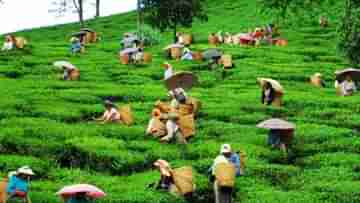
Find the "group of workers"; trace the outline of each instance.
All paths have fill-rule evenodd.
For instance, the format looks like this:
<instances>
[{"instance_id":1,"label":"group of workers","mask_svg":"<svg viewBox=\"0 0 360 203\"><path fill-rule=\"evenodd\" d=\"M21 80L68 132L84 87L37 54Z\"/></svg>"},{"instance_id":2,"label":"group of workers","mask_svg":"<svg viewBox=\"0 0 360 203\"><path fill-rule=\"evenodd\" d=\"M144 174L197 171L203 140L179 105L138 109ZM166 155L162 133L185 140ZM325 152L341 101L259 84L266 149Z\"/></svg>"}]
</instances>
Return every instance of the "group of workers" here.
<instances>
[{"instance_id":1,"label":"group of workers","mask_svg":"<svg viewBox=\"0 0 360 203\"><path fill-rule=\"evenodd\" d=\"M22 37L18 37L9 34L5 36L5 40L1 49L1 51L8 51L16 49L23 49L27 44L28 43L26 39Z\"/></svg>"},{"instance_id":2,"label":"group of workers","mask_svg":"<svg viewBox=\"0 0 360 203\"><path fill-rule=\"evenodd\" d=\"M0 183L0 203L18 202L27 203L32 203L29 193L30 193L30 182L32 178L35 174L32 169L28 166L23 166L14 171L9 172L7 177L3 179ZM78 191L74 190L69 194L59 194L64 203L88 203L93 202L94 199L90 193L92 191L87 191L86 188L79 188Z\"/></svg>"},{"instance_id":3,"label":"group of workers","mask_svg":"<svg viewBox=\"0 0 360 203\"><path fill-rule=\"evenodd\" d=\"M81 28L79 32L72 34L72 36L70 40L71 46L70 45L70 50L72 54L83 53L85 52L85 48L86 44L98 42L99 38L96 32L88 28Z\"/></svg>"},{"instance_id":4,"label":"group of workers","mask_svg":"<svg viewBox=\"0 0 360 203\"><path fill-rule=\"evenodd\" d=\"M154 136L164 142L170 142L176 139L185 144L195 133L195 119L201 105L199 101L191 96L182 88L178 87L168 91L170 102L157 101L154 106L148 126L145 133ZM230 144L223 144L220 151L209 170L210 179L213 183L216 203L220 203L230 196L234 186L234 178L244 174L244 156L232 151ZM270 24L263 28L258 28L253 32L233 36L228 33L212 33L209 38L209 43L244 44L260 45L264 40L271 44L278 43L279 31L275 25ZM186 167L184 179L190 183L182 185L177 179L181 172L171 169L170 163L164 160L157 160L154 164L160 171L160 181L156 188L183 195L188 195L195 189L189 168ZM34 174L29 167L25 166L10 174L6 186L6 192L0 193L3 203L12 198L19 198L27 203L31 202L28 193L30 179ZM130 107L120 108L109 99L104 102L105 111L101 117L93 120L103 123L121 123L129 125L133 122ZM261 102L265 105L281 106L281 99L284 93L283 89L277 81L259 77L258 81L262 88ZM294 134L294 129L284 129L270 128L267 144L274 148L278 148L286 154ZM121 43L123 50L120 56L127 56L129 61L137 61L143 58L143 47L135 35L126 33ZM169 52L173 48L182 48L180 55L181 60L194 60L194 52L190 51L191 37L182 33L178 33L176 44L168 49ZM343 79L337 79L335 85L341 95L350 96L357 92L357 88L351 73L345 73ZM96 41L96 35L86 32L71 38L71 53L80 53L85 44ZM7 35L2 50L10 50L16 47L23 47L26 43L25 39ZM79 71L76 66L61 65L64 71L63 80L78 80L80 75ZM66 203L91 202L86 193L80 192L66 199ZM164 80L170 80L175 74L174 69L170 63L164 62ZM325 87L325 83L320 72L310 77L311 84L320 87ZM214 54L209 58L218 62L223 54ZM321 26L327 26L325 19L320 19ZM172 56L171 52L166 53ZM75 72L78 76L74 77Z\"/></svg>"},{"instance_id":5,"label":"group of workers","mask_svg":"<svg viewBox=\"0 0 360 203\"><path fill-rule=\"evenodd\" d=\"M228 32L222 33L224 32L220 31L216 33L211 33L208 38L209 44L218 45L224 43L222 44L235 45L252 45L259 46L262 44L266 44L282 46L286 46L287 44L287 40L280 38L280 33L278 27L274 24L271 23L263 27L259 27L255 28L255 30L244 33L232 34Z\"/></svg>"}]
</instances>

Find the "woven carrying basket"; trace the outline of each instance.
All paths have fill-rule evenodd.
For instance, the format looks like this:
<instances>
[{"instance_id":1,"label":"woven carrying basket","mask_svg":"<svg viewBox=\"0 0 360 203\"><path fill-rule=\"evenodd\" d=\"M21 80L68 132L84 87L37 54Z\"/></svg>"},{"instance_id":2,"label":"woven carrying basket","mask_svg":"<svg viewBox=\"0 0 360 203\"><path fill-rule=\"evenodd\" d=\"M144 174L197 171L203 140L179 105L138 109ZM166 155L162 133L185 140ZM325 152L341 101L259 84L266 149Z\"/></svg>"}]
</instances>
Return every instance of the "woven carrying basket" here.
<instances>
[{"instance_id":1,"label":"woven carrying basket","mask_svg":"<svg viewBox=\"0 0 360 203\"><path fill-rule=\"evenodd\" d=\"M151 63L152 61L152 57L151 53L145 52L143 56L144 63Z\"/></svg>"},{"instance_id":2,"label":"woven carrying basket","mask_svg":"<svg viewBox=\"0 0 360 203\"><path fill-rule=\"evenodd\" d=\"M172 170L172 174L174 182L180 193L184 195L190 193L194 191L193 176L193 174L192 167L185 166L187 167L183 167Z\"/></svg>"},{"instance_id":3,"label":"woven carrying basket","mask_svg":"<svg viewBox=\"0 0 360 203\"><path fill-rule=\"evenodd\" d=\"M169 113L171 109L171 108L170 104L165 102L158 101L155 103L155 107L159 109L162 113Z\"/></svg>"},{"instance_id":4,"label":"woven carrying basket","mask_svg":"<svg viewBox=\"0 0 360 203\"><path fill-rule=\"evenodd\" d=\"M191 114L193 114L194 110L194 107L192 103L191 104L191 100L190 102L189 100L187 104L179 104L179 109L178 107L177 113L181 116L185 116Z\"/></svg>"},{"instance_id":5,"label":"woven carrying basket","mask_svg":"<svg viewBox=\"0 0 360 203\"><path fill-rule=\"evenodd\" d=\"M185 45L189 45L192 44L193 38L191 34L184 34L182 35L184 42Z\"/></svg>"},{"instance_id":6,"label":"woven carrying basket","mask_svg":"<svg viewBox=\"0 0 360 203\"><path fill-rule=\"evenodd\" d=\"M222 55L221 60L223 65L225 69L231 68L233 66L232 61L232 56L230 55Z\"/></svg>"},{"instance_id":7,"label":"woven carrying basket","mask_svg":"<svg viewBox=\"0 0 360 203\"><path fill-rule=\"evenodd\" d=\"M278 93L276 93L275 96L274 101L273 99L272 105L276 107L281 107L283 103L282 99L283 95L284 94Z\"/></svg>"},{"instance_id":8,"label":"woven carrying basket","mask_svg":"<svg viewBox=\"0 0 360 203\"><path fill-rule=\"evenodd\" d=\"M152 128L156 129L156 132L155 132L151 134L155 137L161 137L166 135L166 125L157 118L153 118L154 120L154 124L153 122Z\"/></svg>"},{"instance_id":9,"label":"woven carrying basket","mask_svg":"<svg viewBox=\"0 0 360 203\"><path fill-rule=\"evenodd\" d=\"M218 45L219 43L219 41L217 37L215 36L210 35L208 38L208 41L210 45Z\"/></svg>"},{"instance_id":10,"label":"woven carrying basket","mask_svg":"<svg viewBox=\"0 0 360 203\"><path fill-rule=\"evenodd\" d=\"M171 47L171 57L174 59L180 59L182 52L181 54L181 49L177 47L173 47L172 49Z\"/></svg>"},{"instance_id":11,"label":"woven carrying basket","mask_svg":"<svg viewBox=\"0 0 360 203\"><path fill-rule=\"evenodd\" d=\"M202 103L197 99L190 97L189 100L190 102L193 106L193 113L196 115L200 110L202 106Z\"/></svg>"},{"instance_id":12,"label":"woven carrying basket","mask_svg":"<svg viewBox=\"0 0 360 203\"><path fill-rule=\"evenodd\" d=\"M215 176L219 186L222 187L234 187L235 183L236 171L236 169L234 165L230 163L220 163L215 166Z\"/></svg>"},{"instance_id":13,"label":"woven carrying basket","mask_svg":"<svg viewBox=\"0 0 360 203\"><path fill-rule=\"evenodd\" d=\"M284 39L280 39L275 42L276 46L287 46L288 45L288 41Z\"/></svg>"},{"instance_id":14,"label":"woven carrying basket","mask_svg":"<svg viewBox=\"0 0 360 203\"><path fill-rule=\"evenodd\" d=\"M27 43L26 39L22 37L16 37L15 40L15 44L16 48L21 49L23 49Z\"/></svg>"},{"instance_id":15,"label":"woven carrying basket","mask_svg":"<svg viewBox=\"0 0 360 203\"><path fill-rule=\"evenodd\" d=\"M202 61L203 59L201 52L194 52L193 51L192 56L195 61Z\"/></svg>"},{"instance_id":16,"label":"woven carrying basket","mask_svg":"<svg viewBox=\"0 0 360 203\"><path fill-rule=\"evenodd\" d=\"M178 123L181 133L185 139L190 137L194 135L195 133L195 124L194 117L191 113L191 115L184 116L180 116L177 122L179 122Z\"/></svg>"},{"instance_id":17,"label":"woven carrying basket","mask_svg":"<svg viewBox=\"0 0 360 203\"><path fill-rule=\"evenodd\" d=\"M78 70L72 70L69 76L70 80L79 80L80 78L80 71Z\"/></svg>"},{"instance_id":18,"label":"woven carrying basket","mask_svg":"<svg viewBox=\"0 0 360 203\"><path fill-rule=\"evenodd\" d=\"M91 43L92 39L92 33L90 32L86 32L85 39L85 43L87 44Z\"/></svg>"},{"instance_id":19,"label":"woven carrying basket","mask_svg":"<svg viewBox=\"0 0 360 203\"><path fill-rule=\"evenodd\" d=\"M96 43L97 41L97 33L96 32L92 32L91 34L91 38L90 42L92 43Z\"/></svg>"},{"instance_id":20,"label":"woven carrying basket","mask_svg":"<svg viewBox=\"0 0 360 203\"><path fill-rule=\"evenodd\" d=\"M121 117L121 121L127 125L131 125L134 121L134 120L131 109L130 105L126 105L122 107L119 110Z\"/></svg>"},{"instance_id":21,"label":"woven carrying basket","mask_svg":"<svg viewBox=\"0 0 360 203\"><path fill-rule=\"evenodd\" d=\"M0 182L0 203L5 203L7 198L7 191L6 191L8 183L8 179L6 178L4 179Z\"/></svg>"},{"instance_id":22,"label":"woven carrying basket","mask_svg":"<svg viewBox=\"0 0 360 203\"><path fill-rule=\"evenodd\" d=\"M126 65L130 64L129 63L129 55L127 54L122 55L118 56L120 57L120 60L121 64Z\"/></svg>"}]
</instances>

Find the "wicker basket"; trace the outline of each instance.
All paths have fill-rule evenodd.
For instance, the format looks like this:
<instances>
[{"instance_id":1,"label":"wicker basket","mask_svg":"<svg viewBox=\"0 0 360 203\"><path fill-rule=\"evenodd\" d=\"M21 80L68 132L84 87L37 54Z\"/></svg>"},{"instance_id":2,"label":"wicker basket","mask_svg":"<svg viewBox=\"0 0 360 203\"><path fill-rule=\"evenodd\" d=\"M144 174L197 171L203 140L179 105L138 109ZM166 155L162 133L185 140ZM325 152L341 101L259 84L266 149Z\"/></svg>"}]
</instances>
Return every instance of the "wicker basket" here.
<instances>
[{"instance_id":1,"label":"wicker basket","mask_svg":"<svg viewBox=\"0 0 360 203\"><path fill-rule=\"evenodd\" d=\"M278 39L280 40L276 40L275 45L278 46L287 46L288 45L288 41L284 39Z\"/></svg>"},{"instance_id":2,"label":"wicker basket","mask_svg":"<svg viewBox=\"0 0 360 203\"><path fill-rule=\"evenodd\" d=\"M171 57L174 59L180 59L182 54L181 52L181 48L176 47L172 47L171 50Z\"/></svg>"},{"instance_id":3,"label":"wicker basket","mask_svg":"<svg viewBox=\"0 0 360 203\"><path fill-rule=\"evenodd\" d=\"M193 38L191 34L183 34L182 37L183 37L184 45L191 45L193 40Z\"/></svg>"},{"instance_id":4,"label":"wicker basket","mask_svg":"<svg viewBox=\"0 0 360 203\"><path fill-rule=\"evenodd\" d=\"M201 52L194 52L193 51L192 56L195 61L202 61L203 60L203 56L202 56Z\"/></svg>"},{"instance_id":5,"label":"wicker basket","mask_svg":"<svg viewBox=\"0 0 360 203\"><path fill-rule=\"evenodd\" d=\"M152 124L151 128L155 130L156 131L151 132L151 136L152 135L155 137L161 137L166 135L166 125L162 122L161 122L159 118L152 118L154 119Z\"/></svg>"},{"instance_id":6,"label":"wicker basket","mask_svg":"<svg viewBox=\"0 0 360 203\"><path fill-rule=\"evenodd\" d=\"M227 54L228 55L222 55L221 60L223 65L225 69L228 69L233 67L232 58L232 56Z\"/></svg>"},{"instance_id":7,"label":"wicker basket","mask_svg":"<svg viewBox=\"0 0 360 203\"><path fill-rule=\"evenodd\" d=\"M151 53L145 52L144 51L143 59L144 63L151 63L152 61L152 57Z\"/></svg>"},{"instance_id":8,"label":"wicker basket","mask_svg":"<svg viewBox=\"0 0 360 203\"><path fill-rule=\"evenodd\" d=\"M4 178L0 183L0 203L6 203L7 195L7 191L6 191L8 183L8 179L6 178Z\"/></svg>"},{"instance_id":9,"label":"wicker basket","mask_svg":"<svg viewBox=\"0 0 360 203\"><path fill-rule=\"evenodd\" d=\"M219 41L217 37L213 35L210 35L208 38L209 44L212 45L218 45L219 43Z\"/></svg>"},{"instance_id":10,"label":"wicker basket","mask_svg":"<svg viewBox=\"0 0 360 203\"><path fill-rule=\"evenodd\" d=\"M273 106L277 107L281 107L283 103L282 99L283 95L283 94L276 92L275 95L275 97L272 103Z\"/></svg>"},{"instance_id":11,"label":"wicker basket","mask_svg":"<svg viewBox=\"0 0 360 203\"><path fill-rule=\"evenodd\" d=\"M179 168L172 170L172 174L174 182L180 193L180 194L184 195L190 193L192 193L194 190L193 177L192 167L182 167L180 168Z\"/></svg>"},{"instance_id":12,"label":"wicker basket","mask_svg":"<svg viewBox=\"0 0 360 203\"><path fill-rule=\"evenodd\" d=\"M129 61L130 59L128 54L123 54L125 55L120 55L120 60L121 64L126 65L130 64L129 63Z\"/></svg>"},{"instance_id":13,"label":"wicker basket","mask_svg":"<svg viewBox=\"0 0 360 203\"><path fill-rule=\"evenodd\" d=\"M25 38L21 37L16 37L15 40L15 44L16 48L21 49L23 49L27 43L27 40Z\"/></svg>"},{"instance_id":14,"label":"wicker basket","mask_svg":"<svg viewBox=\"0 0 360 203\"><path fill-rule=\"evenodd\" d=\"M177 122L178 122L179 128L181 132L181 133L185 139L190 137L194 135L195 133L195 124L194 117L191 113L191 115L184 116L180 116Z\"/></svg>"},{"instance_id":15,"label":"wicker basket","mask_svg":"<svg viewBox=\"0 0 360 203\"><path fill-rule=\"evenodd\" d=\"M131 109L130 105L126 105L122 107L119 110L121 117L121 121L127 125L131 125L134 121L133 115Z\"/></svg>"},{"instance_id":16,"label":"wicker basket","mask_svg":"<svg viewBox=\"0 0 360 203\"><path fill-rule=\"evenodd\" d=\"M215 166L215 176L219 186L222 187L234 187L235 183L236 171L236 169L234 165L230 163L220 163Z\"/></svg>"},{"instance_id":17,"label":"wicker basket","mask_svg":"<svg viewBox=\"0 0 360 203\"><path fill-rule=\"evenodd\" d=\"M92 32L91 37L91 38L90 42L92 43L96 43L97 41L97 33L96 32Z\"/></svg>"},{"instance_id":18,"label":"wicker basket","mask_svg":"<svg viewBox=\"0 0 360 203\"><path fill-rule=\"evenodd\" d=\"M76 69L74 70L72 70L69 75L69 79L72 80L79 80L80 78L80 71Z\"/></svg>"}]
</instances>

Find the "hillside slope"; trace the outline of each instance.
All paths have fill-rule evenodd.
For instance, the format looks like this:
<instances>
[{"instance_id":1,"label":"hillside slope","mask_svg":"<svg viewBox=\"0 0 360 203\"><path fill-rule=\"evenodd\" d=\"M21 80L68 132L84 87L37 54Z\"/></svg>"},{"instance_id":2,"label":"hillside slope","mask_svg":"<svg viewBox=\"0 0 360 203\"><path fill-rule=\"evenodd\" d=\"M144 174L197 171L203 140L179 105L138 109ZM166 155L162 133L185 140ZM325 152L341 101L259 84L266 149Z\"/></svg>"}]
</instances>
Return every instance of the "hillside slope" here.
<instances>
[{"instance_id":1,"label":"hillside slope","mask_svg":"<svg viewBox=\"0 0 360 203\"><path fill-rule=\"evenodd\" d=\"M222 143L231 143L234 149L244 150L247 155L247 174L237 180L236 202L360 202L360 153L359 128L360 112L359 95L345 98L337 97L333 87L334 71L347 65L336 53L335 32L336 16L330 28L322 29L315 25L302 26L298 28L283 26L281 31L290 42L289 46L284 48L266 46L257 48L222 45L221 49L234 56L236 68L229 71L227 79L221 80L219 71L209 71L197 63L171 61L176 70L192 71L199 76L201 83L189 93L203 102L203 109L197 124L197 134L188 146L166 145L143 135L155 100L167 98L167 92L161 80L163 74L160 64L165 60L161 49L171 41L171 33L165 33L161 44L147 49L153 53L154 61L150 66L136 67L120 65L117 56L120 38L124 32L135 29L137 16L132 13L103 18L88 22L89 26L101 33L102 41L87 47L87 54L72 57L69 53L68 36L79 28L73 24L40 29L19 33L29 39L31 47L24 50L0 54L0 126L0 172L4 177L8 171L26 164L34 168L37 175L31 186L31 196L34 203L49 202L60 202L54 193L64 185L80 182L92 183L104 189L109 195L102 202L126 202L130 203L161 202L183 202L178 198L148 189L147 185L157 180L160 175L150 165L158 158L169 160L173 166L192 165L197 172L197 196L192 202L209 202L211 190L207 182L206 174ZM235 1L225 0L209 2L209 22L202 24L196 23L193 28L183 30L193 33L197 39L193 49L201 50L207 48L207 34L221 30L239 32L267 23L271 17L258 14L255 1ZM290 163L285 162L279 152L271 150L266 144L267 132L256 128L257 123L273 116L283 117L297 124L293 155ZM115 125L100 125L90 121L92 117L100 115L103 109L101 103L103 99L110 96L116 98L119 104L131 103L136 117L136 124L131 127ZM282 109L264 107L260 102L260 89L256 82L256 77L271 77L280 81L286 90L285 105ZM69 60L82 70L81 82L65 82L58 79L59 72L51 64L57 60ZM328 87L321 90L308 85L308 77L316 72L323 72Z\"/></svg>"}]
</instances>

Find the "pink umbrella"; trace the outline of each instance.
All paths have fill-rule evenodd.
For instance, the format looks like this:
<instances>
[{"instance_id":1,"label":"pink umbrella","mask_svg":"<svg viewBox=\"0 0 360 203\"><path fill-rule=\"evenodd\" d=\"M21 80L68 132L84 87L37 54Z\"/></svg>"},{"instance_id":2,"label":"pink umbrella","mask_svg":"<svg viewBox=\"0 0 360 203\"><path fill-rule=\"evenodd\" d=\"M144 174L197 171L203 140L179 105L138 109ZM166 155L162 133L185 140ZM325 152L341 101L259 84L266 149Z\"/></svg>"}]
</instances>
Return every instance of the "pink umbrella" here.
<instances>
[{"instance_id":1,"label":"pink umbrella","mask_svg":"<svg viewBox=\"0 0 360 203\"><path fill-rule=\"evenodd\" d=\"M86 193L87 196L93 198L100 198L105 196L106 194L100 189L92 185L86 184L75 184L77 185L66 186L56 193L57 195L66 196L72 196L77 194L78 193Z\"/></svg>"}]
</instances>

